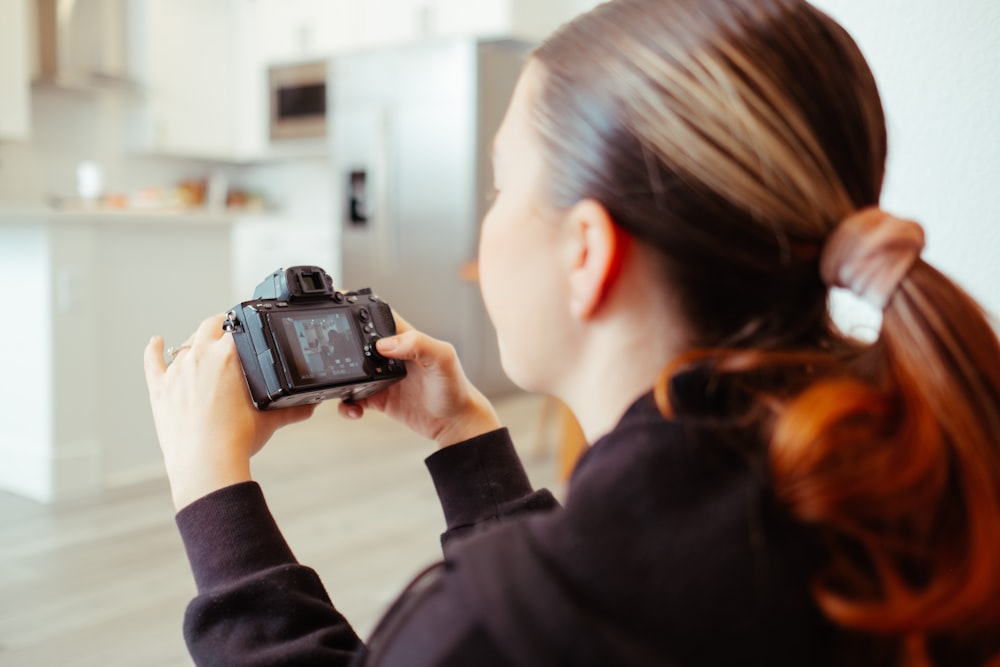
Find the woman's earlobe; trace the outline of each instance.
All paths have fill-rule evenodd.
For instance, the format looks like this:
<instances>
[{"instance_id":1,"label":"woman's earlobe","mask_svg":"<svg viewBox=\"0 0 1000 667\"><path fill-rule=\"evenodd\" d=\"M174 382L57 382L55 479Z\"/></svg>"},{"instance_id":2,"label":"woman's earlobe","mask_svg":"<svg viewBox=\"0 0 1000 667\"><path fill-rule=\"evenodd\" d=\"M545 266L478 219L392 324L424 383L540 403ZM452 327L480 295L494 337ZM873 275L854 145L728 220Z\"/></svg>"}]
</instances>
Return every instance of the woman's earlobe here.
<instances>
[{"instance_id":1,"label":"woman's earlobe","mask_svg":"<svg viewBox=\"0 0 1000 667\"><path fill-rule=\"evenodd\" d=\"M570 277L570 308L572 316L581 321L591 319L599 309L619 275L626 245L627 235L616 226L604 206L595 200L588 199L577 203L570 210L567 221L575 240L574 254Z\"/></svg>"}]
</instances>

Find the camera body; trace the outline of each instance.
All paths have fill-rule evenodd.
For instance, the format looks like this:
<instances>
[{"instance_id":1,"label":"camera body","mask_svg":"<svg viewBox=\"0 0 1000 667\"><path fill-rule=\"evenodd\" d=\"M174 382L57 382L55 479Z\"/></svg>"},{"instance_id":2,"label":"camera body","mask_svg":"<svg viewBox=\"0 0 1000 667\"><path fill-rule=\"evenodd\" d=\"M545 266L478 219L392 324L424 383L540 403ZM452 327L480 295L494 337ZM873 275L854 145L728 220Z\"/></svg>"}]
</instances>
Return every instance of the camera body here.
<instances>
[{"instance_id":1,"label":"camera body","mask_svg":"<svg viewBox=\"0 0 1000 667\"><path fill-rule=\"evenodd\" d=\"M294 266L287 269L278 269L258 285L251 300L240 303L229 312L223 327L232 333L254 405L261 410L277 409L335 398L350 400L371 396L406 376L405 363L380 356L374 348L379 337L395 335L396 328L390 307L367 288L352 292L340 292L334 289L331 277L321 268L314 266Z\"/></svg>"}]
</instances>

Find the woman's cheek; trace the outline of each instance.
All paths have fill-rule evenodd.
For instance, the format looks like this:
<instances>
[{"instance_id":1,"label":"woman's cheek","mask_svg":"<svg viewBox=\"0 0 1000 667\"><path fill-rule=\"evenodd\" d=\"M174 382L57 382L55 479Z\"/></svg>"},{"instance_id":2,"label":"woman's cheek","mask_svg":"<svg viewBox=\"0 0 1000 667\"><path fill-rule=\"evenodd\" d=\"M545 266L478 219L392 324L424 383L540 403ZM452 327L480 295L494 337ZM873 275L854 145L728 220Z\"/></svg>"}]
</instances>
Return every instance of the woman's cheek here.
<instances>
[{"instance_id":1,"label":"woman's cheek","mask_svg":"<svg viewBox=\"0 0 1000 667\"><path fill-rule=\"evenodd\" d=\"M500 271L498 254L500 243L497 232L496 203L485 216L480 232L480 238L478 264L478 269L481 292L488 312L495 325L495 315L493 310L494 294L494 287L501 277L497 275Z\"/></svg>"}]
</instances>

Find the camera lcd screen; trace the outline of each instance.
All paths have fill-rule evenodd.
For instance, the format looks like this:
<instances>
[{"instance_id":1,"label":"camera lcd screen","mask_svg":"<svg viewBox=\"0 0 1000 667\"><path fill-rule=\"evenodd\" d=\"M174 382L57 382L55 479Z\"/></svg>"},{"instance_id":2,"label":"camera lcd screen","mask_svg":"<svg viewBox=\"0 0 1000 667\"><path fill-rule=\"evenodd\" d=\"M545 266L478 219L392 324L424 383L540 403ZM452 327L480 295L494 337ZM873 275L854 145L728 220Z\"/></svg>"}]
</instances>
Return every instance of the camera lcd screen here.
<instances>
[{"instance_id":1,"label":"camera lcd screen","mask_svg":"<svg viewBox=\"0 0 1000 667\"><path fill-rule=\"evenodd\" d=\"M352 330L349 315L341 310L314 310L307 313L296 313L271 316L272 328L275 334L285 366L289 370L291 384L296 387L341 383L365 378L362 352Z\"/></svg>"}]
</instances>

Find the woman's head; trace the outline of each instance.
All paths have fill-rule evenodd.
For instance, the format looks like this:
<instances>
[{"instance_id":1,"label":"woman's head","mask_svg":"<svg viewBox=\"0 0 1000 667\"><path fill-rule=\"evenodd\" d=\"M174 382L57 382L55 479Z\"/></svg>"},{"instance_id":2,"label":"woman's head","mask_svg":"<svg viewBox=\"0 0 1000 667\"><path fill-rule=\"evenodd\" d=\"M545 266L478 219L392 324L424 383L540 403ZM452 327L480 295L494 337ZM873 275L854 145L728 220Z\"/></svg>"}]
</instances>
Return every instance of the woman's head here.
<instances>
[{"instance_id":1,"label":"woman's head","mask_svg":"<svg viewBox=\"0 0 1000 667\"><path fill-rule=\"evenodd\" d=\"M563 27L535 52L542 79L534 106L534 124L545 162L545 198L558 209L587 198L600 202L618 225L659 254L665 281L676 295L696 345L779 347L814 340L827 329L826 293L817 268L818 252L830 230L850 212L878 202L886 153L884 119L874 79L855 43L837 24L802 0L619 0L600 6Z\"/></svg>"},{"instance_id":2,"label":"woman's head","mask_svg":"<svg viewBox=\"0 0 1000 667\"><path fill-rule=\"evenodd\" d=\"M910 657L926 654L925 640L984 633L995 640L1000 623L1000 571L996 567L1000 531L1000 343L978 305L956 285L916 257L923 238L908 240L906 261L878 291L885 308L881 336L873 344L849 343L831 331L820 251L837 249L847 217L864 222L861 210L878 205L887 150L885 124L875 81L858 47L841 27L803 0L613 0L565 25L537 50L526 74L532 83L529 132L538 154L534 169L539 210L568 211L586 201L598 202L611 220L656 259L660 284L683 321L684 345L715 359L714 372L734 375L760 398L751 416L768 446L774 489L791 514L832 539L830 572L813 583L821 606L837 623L904 638ZM881 246L869 238L849 253Z\"/></svg>"}]
</instances>

